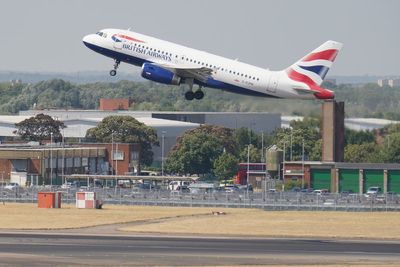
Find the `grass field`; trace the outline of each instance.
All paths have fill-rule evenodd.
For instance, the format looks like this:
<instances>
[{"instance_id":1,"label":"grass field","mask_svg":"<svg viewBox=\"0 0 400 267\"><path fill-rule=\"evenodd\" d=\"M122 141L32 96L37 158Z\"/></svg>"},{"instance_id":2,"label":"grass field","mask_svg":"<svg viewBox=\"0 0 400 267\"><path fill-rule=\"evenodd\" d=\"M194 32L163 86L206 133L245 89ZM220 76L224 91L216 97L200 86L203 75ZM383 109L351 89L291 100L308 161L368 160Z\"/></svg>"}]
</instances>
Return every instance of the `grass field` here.
<instances>
[{"instance_id":1,"label":"grass field","mask_svg":"<svg viewBox=\"0 0 400 267\"><path fill-rule=\"evenodd\" d=\"M400 213L384 212L331 212L287 211L276 212L253 209L227 209L205 208L161 207L106 205L103 210L77 209L73 206L67 206L61 209L40 209L32 204L13 204L0 205L0 229L66 229L120 223L131 223L119 229L123 231L145 233L229 235L290 237L356 238L400 239ZM212 211L224 211L226 215L212 215Z\"/></svg>"}]
</instances>

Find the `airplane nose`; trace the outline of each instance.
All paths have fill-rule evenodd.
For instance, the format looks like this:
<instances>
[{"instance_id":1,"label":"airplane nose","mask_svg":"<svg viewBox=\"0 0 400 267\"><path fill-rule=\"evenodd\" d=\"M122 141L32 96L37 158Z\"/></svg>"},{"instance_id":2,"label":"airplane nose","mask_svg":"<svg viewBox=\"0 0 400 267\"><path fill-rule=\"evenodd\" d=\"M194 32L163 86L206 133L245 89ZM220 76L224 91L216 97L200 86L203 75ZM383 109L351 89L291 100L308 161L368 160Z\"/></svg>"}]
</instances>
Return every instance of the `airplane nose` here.
<instances>
[{"instance_id":1,"label":"airplane nose","mask_svg":"<svg viewBox=\"0 0 400 267\"><path fill-rule=\"evenodd\" d=\"M91 34L84 36L82 40L85 45L88 46L95 43L95 39L94 36L95 38L94 34Z\"/></svg>"}]
</instances>

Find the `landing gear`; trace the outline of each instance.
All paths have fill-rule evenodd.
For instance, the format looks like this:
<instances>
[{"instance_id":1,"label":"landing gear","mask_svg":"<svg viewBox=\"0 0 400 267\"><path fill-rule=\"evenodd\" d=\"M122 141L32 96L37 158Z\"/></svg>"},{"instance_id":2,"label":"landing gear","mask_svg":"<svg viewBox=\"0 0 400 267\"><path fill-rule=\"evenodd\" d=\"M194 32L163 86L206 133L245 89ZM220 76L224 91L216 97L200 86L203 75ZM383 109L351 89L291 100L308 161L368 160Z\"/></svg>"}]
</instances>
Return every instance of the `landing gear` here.
<instances>
[{"instance_id":1,"label":"landing gear","mask_svg":"<svg viewBox=\"0 0 400 267\"><path fill-rule=\"evenodd\" d=\"M200 100L203 99L204 95L204 92L200 89L203 87L199 86L199 89L197 91L193 92L193 80L188 80L184 82L189 85L189 92L188 90L185 94L185 99L190 101L194 99Z\"/></svg>"},{"instance_id":2,"label":"landing gear","mask_svg":"<svg viewBox=\"0 0 400 267\"><path fill-rule=\"evenodd\" d=\"M195 95L196 94L192 91L187 91L185 94L185 99L190 101L194 99Z\"/></svg>"},{"instance_id":3,"label":"landing gear","mask_svg":"<svg viewBox=\"0 0 400 267\"><path fill-rule=\"evenodd\" d=\"M120 62L121 61L116 59L114 65L114 69L112 70L110 70L110 74L111 76L115 76L117 74L117 70L119 66Z\"/></svg>"},{"instance_id":4,"label":"landing gear","mask_svg":"<svg viewBox=\"0 0 400 267\"><path fill-rule=\"evenodd\" d=\"M200 90L202 89L200 88L198 88L200 89L195 92L194 93L194 99L195 97L198 101L199 100L203 99L204 95L204 92Z\"/></svg>"}]
</instances>

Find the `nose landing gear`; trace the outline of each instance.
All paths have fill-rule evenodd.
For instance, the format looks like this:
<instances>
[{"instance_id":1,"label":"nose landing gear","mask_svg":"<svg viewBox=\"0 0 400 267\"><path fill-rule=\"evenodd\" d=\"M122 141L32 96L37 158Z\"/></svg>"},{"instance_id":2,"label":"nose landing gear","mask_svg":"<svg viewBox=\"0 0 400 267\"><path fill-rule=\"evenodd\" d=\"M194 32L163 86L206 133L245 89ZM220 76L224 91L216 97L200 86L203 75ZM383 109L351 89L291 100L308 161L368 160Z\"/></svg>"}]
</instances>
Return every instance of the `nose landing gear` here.
<instances>
[{"instance_id":1,"label":"nose landing gear","mask_svg":"<svg viewBox=\"0 0 400 267\"><path fill-rule=\"evenodd\" d=\"M117 70L119 66L120 62L120 60L115 59L114 68L113 70L110 70L110 74L111 76L115 76L117 74Z\"/></svg>"}]
</instances>

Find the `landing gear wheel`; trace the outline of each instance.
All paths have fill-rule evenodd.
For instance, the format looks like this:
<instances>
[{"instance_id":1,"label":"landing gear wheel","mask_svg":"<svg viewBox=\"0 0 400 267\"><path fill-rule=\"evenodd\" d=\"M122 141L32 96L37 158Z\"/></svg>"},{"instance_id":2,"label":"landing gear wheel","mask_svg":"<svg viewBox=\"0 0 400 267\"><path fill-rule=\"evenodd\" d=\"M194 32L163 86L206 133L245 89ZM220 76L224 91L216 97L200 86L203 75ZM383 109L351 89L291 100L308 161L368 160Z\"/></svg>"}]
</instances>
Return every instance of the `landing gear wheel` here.
<instances>
[{"instance_id":1,"label":"landing gear wheel","mask_svg":"<svg viewBox=\"0 0 400 267\"><path fill-rule=\"evenodd\" d=\"M187 91L185 94L185 96L186 100L190 100L189 101L194 99L195 95L195 93L191 91Z\"/></svg>"},{"instance_id":2,"label":"landing gear wheel","mask_svg":"<svg viewBox=\"0 0 400 267\"><path fill-rule=\"evenodd\" d=\"M198 99L196 100L201 100L204 96L204 92L200 90L196 91L194 94L194 98Z\"/></svg>"},{"instance_id":3,"label":"landing gear wheel","mask_svg":"<svg viewBox=\"0 0 400 267\"><path fill-rule=\"evenodd\" d=\"M114 76L118 73L117 72L116 70L118 69L120 62L121 61L116 59L114 65L114 69L110 71L110 75L113 76Z\"/></svg>"}]
</instances>

